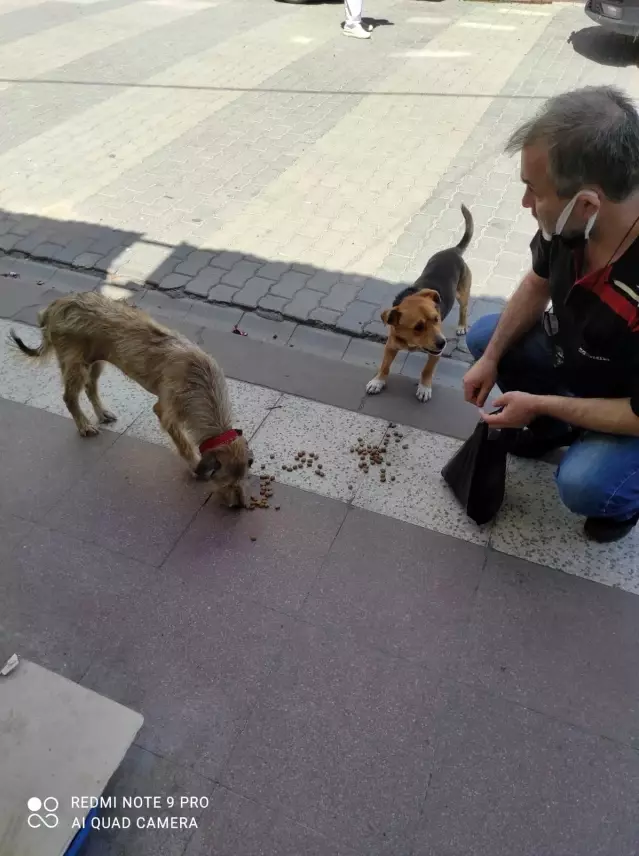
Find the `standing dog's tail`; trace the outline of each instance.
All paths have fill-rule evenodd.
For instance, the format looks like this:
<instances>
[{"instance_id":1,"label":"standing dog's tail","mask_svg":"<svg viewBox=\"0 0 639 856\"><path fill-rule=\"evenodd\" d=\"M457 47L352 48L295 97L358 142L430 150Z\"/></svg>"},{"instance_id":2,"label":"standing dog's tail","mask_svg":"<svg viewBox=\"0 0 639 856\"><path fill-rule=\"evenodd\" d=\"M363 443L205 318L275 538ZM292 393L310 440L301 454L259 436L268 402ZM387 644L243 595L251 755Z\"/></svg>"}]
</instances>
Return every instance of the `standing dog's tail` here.
<instances>
[{"instance_id":1,"label":"standing dog's tail","mask_svg":"<svg viewBox=\"0 0 639 856\"><path fill-rule=\"evenodd\" d=\"M470 212L464 204L462 204L461 209L465 222L465 232L460 242L456 246L456 248L462 255L469 245L473 237L474 231L474 224L472 216Z\"/></svg>"},{"instance_id":2,"label":"standing dog's tail","mask_svg":"<svg viewBox=\"0 0 639 856\"><path fill-rule=\"evenodd\" d=\"M9 337L17 348L24 354L32 358L42 358L46 357L52 348L52 344L46 332L45 326L47 315L47 308L39 313L38 323L42 331L42 342L37 348L33 348L27 345L17 334L13 328L9 331Z\"/></svg>"}]
</instances>

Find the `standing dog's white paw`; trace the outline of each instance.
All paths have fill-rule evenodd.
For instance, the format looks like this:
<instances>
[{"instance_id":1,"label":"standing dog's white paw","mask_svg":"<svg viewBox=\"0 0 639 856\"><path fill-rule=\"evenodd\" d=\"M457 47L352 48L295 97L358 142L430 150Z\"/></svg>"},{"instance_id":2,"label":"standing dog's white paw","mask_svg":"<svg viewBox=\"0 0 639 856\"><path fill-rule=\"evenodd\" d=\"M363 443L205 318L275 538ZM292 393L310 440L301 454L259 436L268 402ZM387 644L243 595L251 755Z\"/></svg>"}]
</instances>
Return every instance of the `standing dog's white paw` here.
<instances>
[{"instance_id":1,"label":"standing dog's white paw","mask_svg":"<svg viewBox=\"0 0 639 856\"><path fill-rule=\"evenodd\" d=\"M367 383L366 388L367 394L371 395L378 394L385 388L386 384L384 380L375 377Z\"/></svg>"},{"instance_id":2,"label":"standing dog's white paw","mask_svg":"<svg viewBox=\"0 0 639 856\"><path fill-rule=\"evenodd\" d=\"M461 326L457 328L456 333L457 336L465 336L467 333L467 327L463 327Z\"/></svg>"},{"instance_id":3,"label":"standing dog's white paw","mask_svg":"<svg viewBox=\"0 0 639 856\"><path fill-rule=\"evenodd\" d=\"M432 387L428 386L425 386L420 383L417 387L416 394L417 399L422 402L426 402L430 400L432 396Z\"/></svg>"}]
</instances>

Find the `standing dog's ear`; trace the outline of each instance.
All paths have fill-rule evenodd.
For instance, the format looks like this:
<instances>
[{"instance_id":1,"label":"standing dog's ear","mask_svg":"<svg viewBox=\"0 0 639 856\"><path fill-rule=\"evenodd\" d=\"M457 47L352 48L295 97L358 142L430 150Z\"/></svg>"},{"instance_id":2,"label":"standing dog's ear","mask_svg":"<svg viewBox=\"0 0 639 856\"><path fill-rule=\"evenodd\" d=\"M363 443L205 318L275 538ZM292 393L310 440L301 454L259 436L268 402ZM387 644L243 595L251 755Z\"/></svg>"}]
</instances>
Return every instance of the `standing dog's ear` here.
<instances>
[{"instance_id":1,"label":"standing dog's ear","mask_svg":"<svg viewBox=\"0 0 639 856\"><path fill-rule=\"evenodd\" d=\"M204 481L209 479L220 469L221 465L214 451L209 451L204 453L195 470L195 474L198 480Z\"/></svg>"},{"instance_id":2,"label":"standing dog's ear","mask_svg":"<svg viewBox=\"0 0 639 856\"><path fill-rule=\"evenodd\" d=\"M390 326L394 326L398 324L400 320L401 316L400 312L397 308L393 308L384 310L381 314L381 318L384 323Z\"/></svg>"},{"instance_id":3,"label":"standing dog's ear","mask_svg":"<svg viewBox=\"0 0 639 856\"><path fill-rule=\"evenodd\" d=\"M439 305L441 301L440 294L436 291L432 289L421 289L418 293L423 296L432 299L435 304Z\"/></svg>"}]
</instances>

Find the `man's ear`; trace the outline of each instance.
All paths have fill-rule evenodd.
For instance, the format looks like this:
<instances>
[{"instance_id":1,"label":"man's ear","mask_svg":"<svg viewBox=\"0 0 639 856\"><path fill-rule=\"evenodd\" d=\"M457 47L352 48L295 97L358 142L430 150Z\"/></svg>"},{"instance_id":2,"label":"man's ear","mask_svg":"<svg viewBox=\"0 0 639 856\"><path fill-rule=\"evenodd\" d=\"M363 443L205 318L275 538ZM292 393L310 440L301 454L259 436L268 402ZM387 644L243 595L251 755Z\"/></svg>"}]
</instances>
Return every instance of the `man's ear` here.
<instances>
[{"instance_id":1,"label":"man's ear","mask_svg":"<svg viewBox=\"0 0 639 856\"><path fill-rule=\"evenodd\" d=\"M215 451L207 451L202 457L195 470L195 474L198 480L209 480L222 465L216 455Z\"/></svg>"},{"instance_id":2,"label":"man's ear","mask_svg":"<svg viewBox=\"0 0 639 856\"><path fill-rule=\"evenodd\" d=\"M440 294L436 291L432 289L421 289L418 293L423 296L427 297L433 300L436 305L440 305L441 299Z\"/></svg>"},{"instance_id":3,"label":"man's ear","mask_svg":"<svg viewBox=\"0 0 639 856\"><path fill-rule=\"evenodd\" d=\"M398 324L401 318L401 313L397 308L393 308L384 310L381 314L381 318L384 323L390 326L394 326Z\"/></svg>"}]
</instances>

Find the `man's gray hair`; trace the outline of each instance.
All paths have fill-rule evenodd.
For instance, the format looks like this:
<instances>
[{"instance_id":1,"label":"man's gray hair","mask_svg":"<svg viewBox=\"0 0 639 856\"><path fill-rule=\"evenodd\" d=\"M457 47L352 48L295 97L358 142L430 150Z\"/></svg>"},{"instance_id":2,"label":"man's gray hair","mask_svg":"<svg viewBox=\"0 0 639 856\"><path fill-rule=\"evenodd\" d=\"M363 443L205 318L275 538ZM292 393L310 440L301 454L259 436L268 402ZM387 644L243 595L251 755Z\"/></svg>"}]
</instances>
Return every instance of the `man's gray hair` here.
<instances>
[{"instance_id":1,"label":"man's gray hair","mask_svg":"<svg viewBox=\"0 0 639 856\"><path fill-rule=\"evenodd\" d=\"M631 99L618 89L608 86L588 87L558 95L549 99L537 114L513 132L504 151L513 154L528 146L539 143L547 146L549 154L549 174L560 197L569 198L585 187L597 185L612 202L621 202L639 189L639 115Z\"/></svg>"}]
</instances>

